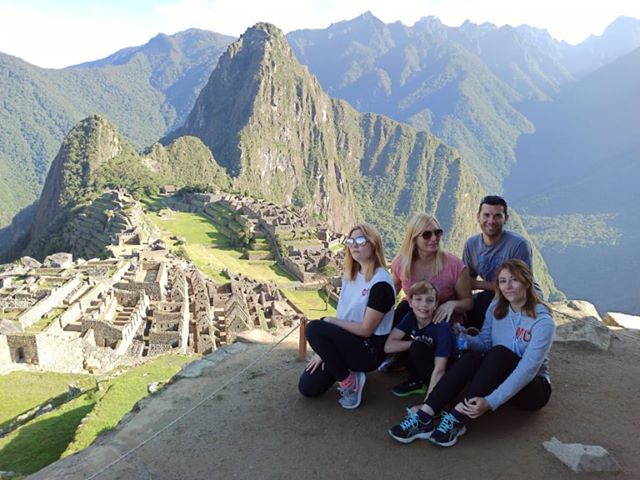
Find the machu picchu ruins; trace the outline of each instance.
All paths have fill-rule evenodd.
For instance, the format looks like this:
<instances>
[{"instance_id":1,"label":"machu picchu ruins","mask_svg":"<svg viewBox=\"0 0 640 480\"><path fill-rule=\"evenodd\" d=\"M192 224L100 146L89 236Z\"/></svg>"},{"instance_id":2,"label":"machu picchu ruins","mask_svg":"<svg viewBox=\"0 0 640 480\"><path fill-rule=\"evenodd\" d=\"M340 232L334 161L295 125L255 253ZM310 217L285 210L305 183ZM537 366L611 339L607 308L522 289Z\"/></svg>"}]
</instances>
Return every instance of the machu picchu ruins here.
<instances>
[{"instance_id":1,"label":"machu picchu ruins","mask_svg":"<svg viewBox=\"0 0 640 480\"><path fill-rule=\"evenodd\" d=\"M0 371L9 371L23 365L59 372L106 371L119 364L130 364L167 352L206 354L236 339L239 332L255 328L272 329L292 325L304 317L303 312L284 296L275 283L254 281L240 274L224 272L229 282L218 283L207 277L193 264L177 255L146 221L143 204L121 190L105 192L78 216L65 234L73 253L58 253L47 256L42 263L30 257L0 267ZM273 259L303 286L322 288L335 299L336 293L329 280L341 271L343 236L329 231L320 223L300 211L266 201L226 194L180 193L165 187L161 203L167 211L187 211L206 216L249 260ZM182 238L173 236L174 246L183 244Z\"/></svg>"}]
</instances>

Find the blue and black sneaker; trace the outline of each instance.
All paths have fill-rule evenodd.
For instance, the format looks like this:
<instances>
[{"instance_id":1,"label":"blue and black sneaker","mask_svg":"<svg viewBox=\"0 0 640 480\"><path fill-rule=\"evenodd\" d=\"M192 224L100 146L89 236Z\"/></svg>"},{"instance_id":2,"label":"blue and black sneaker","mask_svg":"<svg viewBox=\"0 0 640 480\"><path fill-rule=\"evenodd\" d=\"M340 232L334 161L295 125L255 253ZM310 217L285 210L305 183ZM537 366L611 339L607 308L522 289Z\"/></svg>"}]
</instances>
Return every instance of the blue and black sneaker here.
<instances>
[{"instance_id":1,"label":"blue and black sneaker","mask_svg":"<svg viewBox=\"0 0 640 480\"><path fill-rule=\"evenodd\" d=\"M433 432L429 439L433 443L445 447L453 446L457 442L457 438L464 434L466 431L466 427L464 423L458 420L450 413L446 411L442 413L439 425Z\"/></svg>"},{"instance_id":2,"label":"blue and black sneaker","mask_svg":"<svg viewBox=\"0 0 640 480\"><path fill-rule=\"evenodd\" d=\"M423 422L419 417L416 411L407 408L407 415L401 423L392 427L388 430L389 434L396 440L402 443L410 443L417 439L429 439L434 429L432 418L427 422Z\"/></svg>"}]
</instances>

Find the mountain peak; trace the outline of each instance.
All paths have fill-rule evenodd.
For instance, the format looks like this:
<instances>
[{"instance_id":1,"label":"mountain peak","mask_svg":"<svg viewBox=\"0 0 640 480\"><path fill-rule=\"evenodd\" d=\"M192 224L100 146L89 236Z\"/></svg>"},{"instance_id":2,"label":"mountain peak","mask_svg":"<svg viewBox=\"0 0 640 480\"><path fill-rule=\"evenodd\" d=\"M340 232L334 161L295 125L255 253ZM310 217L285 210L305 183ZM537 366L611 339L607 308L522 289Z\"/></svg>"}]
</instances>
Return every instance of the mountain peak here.
<instances>
[{"instance_id":1,"label":"mountain peak","mask_svg":"<svg viewBox=\"0 0 640 480\"><path fill-rule=\"evenodd\" d=\"M42 236L57 217L80 200L92 187L96 171L105 163L127 151L133 151L132 147L124 140L113 125L103 116L95 114L82 120L71 129L62 144L49 170L40 199L38 208L31 231L31 238L34 239Z\"/></svg>"}]
</instances>

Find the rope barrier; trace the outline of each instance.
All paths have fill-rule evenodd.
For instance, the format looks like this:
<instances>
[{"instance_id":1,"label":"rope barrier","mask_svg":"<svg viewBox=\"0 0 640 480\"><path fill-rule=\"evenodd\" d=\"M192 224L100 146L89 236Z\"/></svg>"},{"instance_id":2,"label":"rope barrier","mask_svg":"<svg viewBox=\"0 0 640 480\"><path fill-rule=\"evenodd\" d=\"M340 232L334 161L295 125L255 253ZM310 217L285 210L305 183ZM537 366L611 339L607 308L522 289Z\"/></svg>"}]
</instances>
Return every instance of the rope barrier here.
<instances>
[{"instance_id":1,"label":"rope barrier","mask_svg":"<svg viewBox=\"0 0 640 480\"><path fill-rule=\"evenodd\" d=\"M263 358L270 353L296 330L301 326L297 324L287 333L275 343L267 350L258 356L251 362L222 385L206 397L173 420L152 435L135 446L101 469L89 476L86 480L92 480L136 451L157 437L198 408L211 399L218 393L229 385L233 381Z\"/></svg>"}]
</instances>

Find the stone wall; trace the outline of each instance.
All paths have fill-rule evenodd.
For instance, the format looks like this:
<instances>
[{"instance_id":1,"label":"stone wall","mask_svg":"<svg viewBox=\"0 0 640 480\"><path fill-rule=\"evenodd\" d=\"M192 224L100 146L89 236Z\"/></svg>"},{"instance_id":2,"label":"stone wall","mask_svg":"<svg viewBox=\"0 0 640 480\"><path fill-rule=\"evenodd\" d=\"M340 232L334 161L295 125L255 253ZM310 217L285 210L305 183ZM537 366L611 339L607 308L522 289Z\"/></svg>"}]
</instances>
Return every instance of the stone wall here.
<instances>
[{"instance_id":1,"label":"stone wall","mask_svg":"<svg viewBox=\"0 0 640 480\"><path fill-rule=\"evenodd\" d=\"M121 282L114 285L117 289L140 292L145 292L151 299L156 300L160 300L162 296L159 283L152 282L132 282L124 283L126 282Z\"/></svg>"},{"instance_id":2,"label":"stone wall","mask_svg":"<svg viewBox=\"0 0 640 480\"><path fill-rule=\"evenodd\" d=\"M80 276L75 276L60 287L51 291L49 295L38 302L32 307L20 315L18 319L23 329L25 329L37 321L45 315L51 310L61 305L64 299L80 284L81 280Z\"/></svg>"},{"instance_id":3,"label":"stone wall","mask_svg":"<svg viewBox=\"0 0 640 480\"><path fill-rule=\"evenodd\" d=\"M39 359L39 367L50 371L78 373L83 371L83 340L80 338L70 339L66 337L63 340L60 336L46 332L36 335L37 346ZM64 348L60 348L60 344L64 341Z\"/></svg>"},{"instance_id":4,"label":"stone wall","mask_svg":"<svg viewBox=\"0 0 640 480\"><path fill-rule=\"evenodd\" d=\"M181 339L180 332L176 331L166 331L164 332L150 332L149 336L149 340L150 348L152 344L153 345L169 345L172 347L178 347Z\"/></svg>"},{"instance_id":5,"label":"stone wall","mask_svg":"<svg viewBox=\"0 0 640 480\"><path fill-rule=\"evenodd\" d=\"M307 272L303 271L303 267L299 264L295 262L289 257L285 257L283 260L283 266L287 271L293 275L299 280L304 283L308 282L312 280L316 274L312 272Z\"/></svg>"},{"instance_id":6,"label":"stone wall","mask_svg":"<svg viewBox=\"0 0 640 480\"><path fill-rule=\"evenodd\" d=\"M24 334L10 334L6 336L11 360L12 363L23 363L37 365L38 363L38 351L36 338L35 334L28 335Z\"/></svg>"},{"instance_id":7,"label":"stone wall","mask_svg":"<svg viewBox=\"0 0 640 480\"><path fill-rule=\"evenodd\" d=\"M10 351L6 335L0 335L0 372L2 372L12 363Z\"/></svg>"},{"instance_id":8,"label":"stone wall","mask_svg":"<svg viewBox=\"0 0 640 480\"><path fill-rule=\"evenodd\" d=\"M101 320L93 319L88 319L83 321L82 327L83 333L92 330L95 341L95 345L99 347L106 347L114 349L122 337L122 331L111 324Z\"/></svg>"}]
</instances>

